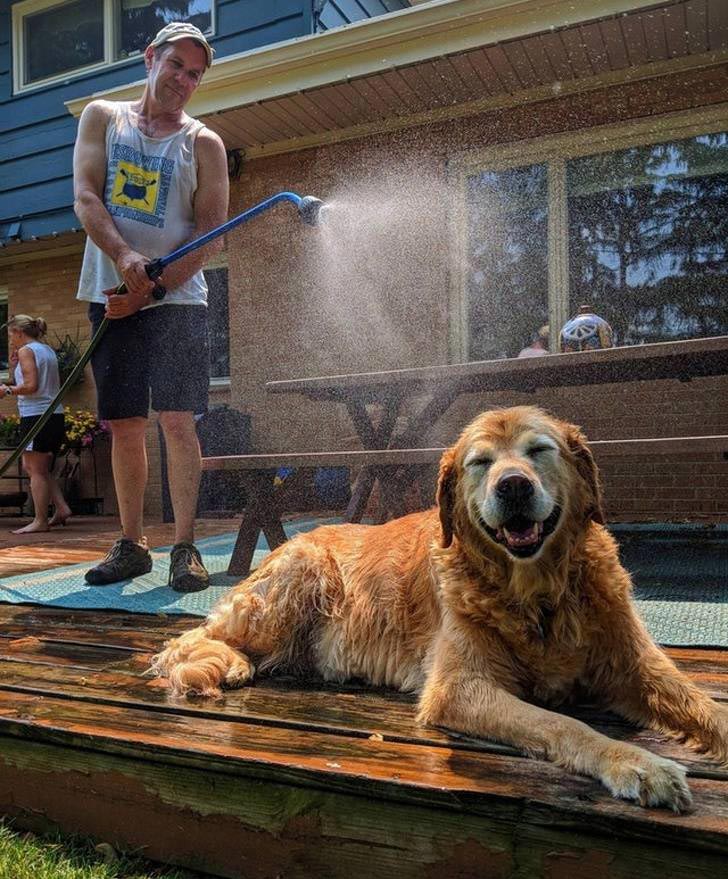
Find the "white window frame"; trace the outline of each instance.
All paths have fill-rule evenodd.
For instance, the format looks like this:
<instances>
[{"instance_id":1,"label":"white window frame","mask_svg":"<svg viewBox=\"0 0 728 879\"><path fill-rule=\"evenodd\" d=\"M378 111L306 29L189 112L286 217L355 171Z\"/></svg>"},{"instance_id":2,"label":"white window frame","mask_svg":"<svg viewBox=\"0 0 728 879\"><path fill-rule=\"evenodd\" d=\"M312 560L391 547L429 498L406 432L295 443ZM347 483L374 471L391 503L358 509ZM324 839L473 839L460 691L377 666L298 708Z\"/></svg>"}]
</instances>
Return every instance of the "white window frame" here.
<instances>
[{"instance_id":1,"label":"white window frame","mask_svg":"<svg viewBox=\"0 0 728 879\"><path fill-rule=\"evenodd\" d=\"M70 0L23 0L12 6L13 76L13 94L19 94L39 89L85 75L91 72L138 61L142 53L136 53L126 58L114 60L114 56L118 33L118 25L115 13L117 0L103 0L104 42L104 60L27 84L23 82L23 73L25 65L25 46L23 37L24 21L26 17L52 8L67 5ZM211 0L211 32L205 36L211 37L216 34L216 1Z\"/></svg>"},{"instance_id":2,"label":"white window frame","mask_svg":"<svg viewBox=\"0 0 728 879\"><path fill-rule=\"evenodd\" d=\"M566 162L571 159L678 140L728 130L728 102L711 107L636 120L630 122L505 144L454 155L448 165L448 177L455 197L451 233L454 244L452 248L449 347L453 362L467 361L469 343L468 270L467 178L482 171L496 171L536 164L546 165L548 180L548 302L550 327L561 327L569 317L569 295L568 220L566 181ZM551 351L558 351L558 334L551 333Z\"/></svg>"}]
</instances>

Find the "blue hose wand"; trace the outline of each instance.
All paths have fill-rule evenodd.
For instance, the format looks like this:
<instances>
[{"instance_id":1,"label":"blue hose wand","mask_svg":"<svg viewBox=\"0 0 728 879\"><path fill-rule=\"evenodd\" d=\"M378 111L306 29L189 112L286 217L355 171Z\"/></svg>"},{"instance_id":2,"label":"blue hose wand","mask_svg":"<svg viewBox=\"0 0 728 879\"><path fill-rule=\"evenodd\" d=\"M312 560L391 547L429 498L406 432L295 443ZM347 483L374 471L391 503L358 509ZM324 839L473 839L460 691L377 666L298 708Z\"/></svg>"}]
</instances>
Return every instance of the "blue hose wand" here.
<instances>
[{"instance_id":1,"label":"blue hose wand","mask_svg":"<svg viewBox=\"0 0 728 879\"><path fill-rule=\"evenodd\" d=\"M144 267L150 280L155 281L159 278L167 266L229 231L253 218L282 201L289 201L297 206L302 221L308 225L319 225L324 204L320 199L310 196L302 197L293 192L283 191L272 196L240 214L232 219L179 248L166 256L154 260ZM58 405L76 381L88 362L109 324L109 318L104 318L85 351L46 410L21 440L18 446L0 467L0 477L19 459L26 447L46 424ZM160 300L167 294L164 287L156 285L152 294L155 299ZM127 290L122 283L117 290L117 294L124 294Z\"/></svg>"}]
</instances>

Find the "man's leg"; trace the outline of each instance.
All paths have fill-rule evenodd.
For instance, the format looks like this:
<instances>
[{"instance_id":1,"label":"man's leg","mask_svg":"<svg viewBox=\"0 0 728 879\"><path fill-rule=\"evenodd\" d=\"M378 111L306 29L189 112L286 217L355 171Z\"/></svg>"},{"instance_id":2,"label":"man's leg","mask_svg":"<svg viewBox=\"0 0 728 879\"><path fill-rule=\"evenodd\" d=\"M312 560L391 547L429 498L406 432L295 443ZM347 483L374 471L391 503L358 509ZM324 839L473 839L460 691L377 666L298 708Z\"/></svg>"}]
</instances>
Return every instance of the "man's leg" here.
<instances>
[{"instance_id":1,"label":"man's leg","mask_svg":"<svg viewBox=\"0 0 728 879\"><path fill-rule=\"evenodd\" d=\"M143 508L148 469L145 439L149 401L149 368L148 335L145 329L148 320L143 311L124 319L111 321L91 359L97 391L99 417L110 422L112 437L112 469L120 514L122 537L116 541L105 559L85 574L86 581L93 585L104 585L129 579L152 571L152 559L143 536ZM92 328L95 333L104 317L104 306L92 302L89 309Z\"/></svg>"},{"instance_id":2,"label":"man's leg","mask_svg":"<svg viewBox=\"0 0 728 879\"><path fill-rule=\"evenodd\" d=\"M166 305L152 310L155 327L152 367L152 408L158 412L167 447L167 473L175 523L175 544L171 553L169 584L177 592L194 592L207 588L210 580L198 550L193 543L195 518L201 471L200 449L193 413L206 411L209 386L209 354L206 306Z\"/></svg>"},{"instance_id":3,"label":"man's leg","mask_svg":"<svg viewBox=\"0 0 728 879\"><path fill-rule=\"evenodd\" d=\"M143 517L144 497L148 476L148 464L145 438L147 418L133 417L109 421L112 437L112 468L121 524L122 538L140 542L143 535Z\"/></svg>"},{"instance_id":4,"label":"man's leg","mask_svg":"<svg viewBox=\"0 0 728 879\"><path fill-rule=\"evenodd\" d=\"M159 413L159 420L163 430L167 453L167 472L175 525L175 543L192 543L194 539L194 526L201 471L201 453L192 412L168 412Z\"/></svg>"}]
</instances>

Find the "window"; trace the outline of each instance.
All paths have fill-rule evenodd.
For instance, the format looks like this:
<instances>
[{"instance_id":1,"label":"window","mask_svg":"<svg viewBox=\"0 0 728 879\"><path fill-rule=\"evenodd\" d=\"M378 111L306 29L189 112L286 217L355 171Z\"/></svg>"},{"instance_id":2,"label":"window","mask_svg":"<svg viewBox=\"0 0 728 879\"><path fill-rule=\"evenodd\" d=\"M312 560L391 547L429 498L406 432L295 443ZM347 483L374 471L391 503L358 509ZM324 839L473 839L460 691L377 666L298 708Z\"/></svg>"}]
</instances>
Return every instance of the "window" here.
<instances>
[{"instance_id":1,"label":"window","mask_svg":"<svg viewBox=\"0 0 728 879\"><path fill-rule=\"evenodd\" d=\"M663 121L663 139L658 142L659 124L647 120L630 132L616 128L497 148L479 157L468 156L453 163L462 174L464 267L458 300L461 334L455 354L470 360L515 356L545 322L557 329L585 303L612 325L617 346L728 334L728 121L716 111L713 131L688 117ZM558 351L558 333L551 332L551 351ZM621 148L605 149L610 140Z\"/></svg>"},{"instance_id":2,"label":"window","mask_svg":"<svg viewBox=\"0 0 728 879\"><path fill-rule=\"evenodd\" d=\"M61 3L57 0L25 0L12 6L16 91L42 84L48 84L112 63L139 56L160 28L172 21L190 21L207 35L213 34L213 0L82 0Z\"/></svg>"},{"instance_id":3,"label":"window","mask_svg":"<svg viewBox=\"0 0 728 879\"><path fill-rule=\"evenodd\" d=\"M0 293L0 372L7 374L9 366L9 349L7 329L6 325L9 317L7 296Z\"/></svg>"},{"instance_id":4,"label":"window","mask_svg":"<svg viewBox=\"0 0 728 879\"><path fill-rule=\"evenodd\" d=\"M119 29L116 59L122 59L141 53L162 26L172 21L185 21L195 25L206 35L212 34L212 0L138 0L117 0L117 12Z\"/></svg>"},{"instance_id":5,"label":"window","mask_svg":"<svg viewBox=\"0 0 728 879\"><path fill-rule=\"evenodd\" d=\"M488 171L469 177L467 182L468 228L468 261L470 268L468 283L468 360L482 360L516 356L521 348L526 346L536 329L548 321L547 230L548 209L547 196L547 167L541 164L498 171Z\"/></svg>"},{"instance_id":6,"label":"window","mask_svg":"<svg viewBox=\"0 0 728 879\"><path fill-rule=\"evenodd\" d=\"M578 159L567 164L570 277L570 309L573 313L581 302L589 302L613 327L616 345L720 335L728 330L728 134L720 133Z\"/></svg>"},{"instance_id":7,"label":"window","mask_svg":"<svg viewBox=\"0 0 728 879\"><path fill-rule=\"evenodd\" d=\"M208 307L210 358L210 374L212 379L230 377L229 338L228 276L227 268L206 269L204 273L208 286Z\"/></svg>"}]
</instances>

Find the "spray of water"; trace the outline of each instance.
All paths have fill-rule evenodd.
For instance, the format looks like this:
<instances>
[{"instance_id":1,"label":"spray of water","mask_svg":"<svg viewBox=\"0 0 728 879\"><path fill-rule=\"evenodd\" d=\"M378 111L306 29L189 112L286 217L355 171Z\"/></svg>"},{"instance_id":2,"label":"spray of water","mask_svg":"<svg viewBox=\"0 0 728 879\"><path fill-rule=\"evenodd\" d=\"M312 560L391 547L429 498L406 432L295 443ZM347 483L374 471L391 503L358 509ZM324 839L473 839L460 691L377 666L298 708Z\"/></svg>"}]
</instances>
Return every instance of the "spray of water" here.
<instances>
[{"instance_id":1,"label":"spray of water","mask_svg":"<svg viewBox=\"0 0 728 879\"><path fill-rule=\"evenodd\" d=\"M432 339L445 335L432 324L447 305L447 231L448 199L444 176L424 172L407 164L389 168L373 177L364 177L346 182L323 196L327 205L307 255L311 277L316 277L315 304L334 347L347 352L343 368L364 370L394 368L432 362Z\"/></svg>"}]
</instances>

